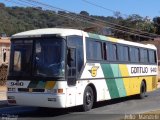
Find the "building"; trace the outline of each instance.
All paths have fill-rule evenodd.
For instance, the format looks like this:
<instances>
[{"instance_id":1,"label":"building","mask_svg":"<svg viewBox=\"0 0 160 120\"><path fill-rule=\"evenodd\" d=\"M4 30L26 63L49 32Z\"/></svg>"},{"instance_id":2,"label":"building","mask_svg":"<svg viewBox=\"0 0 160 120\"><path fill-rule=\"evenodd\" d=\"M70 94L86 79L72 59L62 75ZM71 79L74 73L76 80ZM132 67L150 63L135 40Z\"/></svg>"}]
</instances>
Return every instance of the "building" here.
<instances>
[{"instance_id":1,"label":"building","mask_svg":"<svg viewBox=\"0 0 160 120\"><path fill-rule=\"evenodd\" d=\"M8 37L0 37L0 66L2 63L7 64L8 64L9 59L10 47L10 38Z\"/></svg>"}]
</instances>

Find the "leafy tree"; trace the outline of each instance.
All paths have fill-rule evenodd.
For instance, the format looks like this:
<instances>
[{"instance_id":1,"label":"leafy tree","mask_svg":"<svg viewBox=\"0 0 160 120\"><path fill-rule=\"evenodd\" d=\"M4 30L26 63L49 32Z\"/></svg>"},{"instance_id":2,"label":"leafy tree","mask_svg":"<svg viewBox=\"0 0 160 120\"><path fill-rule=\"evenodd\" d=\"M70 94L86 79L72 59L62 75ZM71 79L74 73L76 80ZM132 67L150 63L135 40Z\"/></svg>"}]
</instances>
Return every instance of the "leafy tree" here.
<instances>
[{"instance_id":1,"label":"leafy tree","mask_svg":"<svg viewBox=\"0 0 160 120\"><path fill-rule=\"evenodd\" d=\"M109 31L103 31L107 28L104 27L108 27L110 32L112 36L129 40L138 41L144 40L148 40L141 37L139 37L135 35L131 35L124 32L123 31L133 32L137 33L138 34L143 34L139 32L135 32L135 31L128 28L138 29L139 31L143 31L147 32L160 34L160 17L154 17L153 22L136 14L131 15L126 18L122 17L120 12L116 12L113 16L106 16L108 17L103 16L99 16L91 15L86 11L82 11L78 14L74 13L69 13L62 11L57 11L59 12L49 10L45 10L39 7L35 8L31 7L16 7L18 6L11 7L7 7L2 3L0 3L0 12L1 10L0 17L0 33L5 33L9 36L10 36L18 32L20 32L33 29L42 28L63 27L75 28L79 29L90 28L97 28L92 32L100 34L105 34ZM83 15L87 20L88 16L94 18L90 20L90 22L98 24L98 26L94 25L96 24L91 24L85 21L78 21L76 16L78 16L79 15ZM98 22L94 19L99 19L105 21L107 22ZM62 16L67 16L71 18L73 19L69 19ZM115 29L120 29L120 31L119 31ZM122 26L127 26L125 27L120 27ZM112 29L109 28L112 27ZM75 16L73 17L70 16Z\"/></svg>"},{"instance_id":2,"label":"leafy tree","mask_svg":"<svg viewBox=\"0 0 160 120\"><path fill-rule=\"evenodd\" d=\"M89 16L89 13L86 11L81 11L80 14L85 16Z\"/></svg>"},{"instance_id":3,"label":"leafy tree","mask_svg":"<svg viewBox=\"0 0 160 120\"><path fill-rule=\"evenodd\" d=\"M160 17L157 17L153 18L154 25L156 29L156 33L159 34L160 34Z\"/></svg>"}]
</instances>

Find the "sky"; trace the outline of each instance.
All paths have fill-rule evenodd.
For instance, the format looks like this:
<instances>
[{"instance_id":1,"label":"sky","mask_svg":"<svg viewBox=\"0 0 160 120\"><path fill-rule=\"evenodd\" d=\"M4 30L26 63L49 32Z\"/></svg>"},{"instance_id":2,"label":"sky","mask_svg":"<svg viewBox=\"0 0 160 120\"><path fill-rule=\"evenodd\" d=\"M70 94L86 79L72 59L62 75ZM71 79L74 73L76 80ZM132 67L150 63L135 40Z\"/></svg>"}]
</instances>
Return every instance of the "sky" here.
<instances>
[{"instance_id":1,"label":"sky","mask_svg":"<svg viewBox=\"0 0 160 120\"><path fill-rule=\"evenodd\" d=\"M122 15L123 17L127 17L126 15L138 14L139 15L143 17L149 16L148 17L151 19L157 16L160 16L160 0L37 0L37 1L45 3L71 12L80 13L80 11L87 11L90 15L107 16L113 16L114 14L112 11L106 10L105 9L108 9L115 11L119 11ZM21 1L19 0L0 0L0 2L4 3L8 6L16 6L18 5L11 2L12 1ZM86 2L87 1L105 8L104 10L103 8L97 7ZM11 1L9 2L6 1Z\"/></svg>"}]
</instances>

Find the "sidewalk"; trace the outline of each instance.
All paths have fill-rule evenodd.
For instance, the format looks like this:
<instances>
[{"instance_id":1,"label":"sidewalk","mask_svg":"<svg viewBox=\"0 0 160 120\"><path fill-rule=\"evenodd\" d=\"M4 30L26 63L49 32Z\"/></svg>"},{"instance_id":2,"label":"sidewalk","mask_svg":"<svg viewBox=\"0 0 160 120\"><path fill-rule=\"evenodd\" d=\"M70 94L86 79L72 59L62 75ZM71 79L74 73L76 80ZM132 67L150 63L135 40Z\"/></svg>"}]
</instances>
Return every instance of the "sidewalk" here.
<instances>
[{"instance_id":1,"label":"sidewalk","mask_svg":"<svg viewBox=\"0 0 160 120\"><path fill-rule=\"evenodd\" d=\"M160 83L159 81L157 87L160 88Z\"/></svg>"},{"instance_id":2,"label":"sidewalk","mask_svg":"<svg viewBox=\"0 0 160 120\"><path fill-rule=\"evenodd\" d=\"M7 95L6 94L7 90L6 86L0 86L0 108L4 106L8 105L7 100Z\"/></svg>"}]
</instances>

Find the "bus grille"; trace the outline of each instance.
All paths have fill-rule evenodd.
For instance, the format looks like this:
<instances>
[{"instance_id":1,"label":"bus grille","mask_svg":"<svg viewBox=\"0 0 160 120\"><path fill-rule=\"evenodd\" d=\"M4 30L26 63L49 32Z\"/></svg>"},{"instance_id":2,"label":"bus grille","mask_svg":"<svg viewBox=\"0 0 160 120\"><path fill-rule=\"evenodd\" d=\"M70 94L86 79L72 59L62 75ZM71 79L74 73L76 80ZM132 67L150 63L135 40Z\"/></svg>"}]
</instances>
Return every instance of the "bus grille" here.
<instances>
[{"instance_id":1,"label":"bus grille","mask_svg":"<svg viewBox=\"0 0 160 120\"><path fill-rule=\"evenodd\" d=\"M30 88L18 88L19 93L20 92L43 92L46 90L42 89L31 89L31 91L30 90Z\"/></svg>"},{"instance_id":2,"label":"bus grille","mask_svg":"<svg viewBox=\"0 0 160 120\"><path fill-rule=\"evenodd\" d=\"M152 77L152 88L155 89L157 85L156 82L157 77Z\"/></svg>"}]
</instances>

